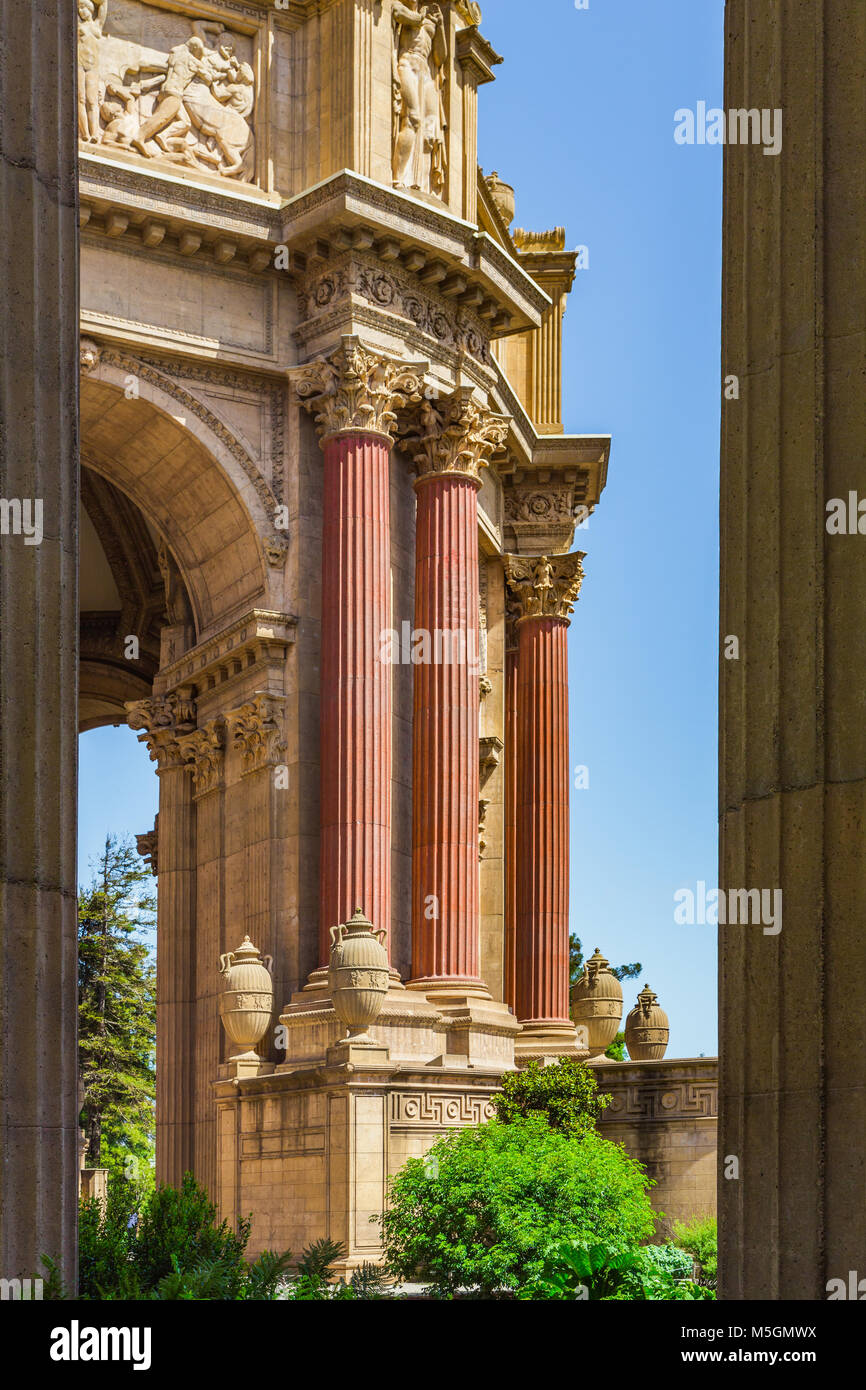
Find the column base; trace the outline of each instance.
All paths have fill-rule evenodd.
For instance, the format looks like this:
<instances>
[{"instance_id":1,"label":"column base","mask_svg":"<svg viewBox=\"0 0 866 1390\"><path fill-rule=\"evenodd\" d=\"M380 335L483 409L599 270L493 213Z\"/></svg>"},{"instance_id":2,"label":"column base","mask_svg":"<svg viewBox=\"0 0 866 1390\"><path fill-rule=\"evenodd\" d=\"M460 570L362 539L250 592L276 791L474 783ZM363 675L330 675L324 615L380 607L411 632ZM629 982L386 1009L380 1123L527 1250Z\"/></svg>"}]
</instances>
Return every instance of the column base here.
<instances>
[{"instance_id":1,"label":"column base","mask_svg":"<svg viewBox=\"0 0 866 1390\"><path fill-rule=\"evenodd\" d=\"M589 1059L591 1053L573 1024L565 1020L554 1019L550 1020L529 1020L523 1022L521 1032L515 1041L515 1062L518 1067L530 1061L539 1061L545 1064L556 1061L562 1056L584 1061Z\"/></svg>"},{"instance_id":2,"label":"column base","mask_svg":"<svg viewBox=\"0 0 866 1390\"><path fill-rule=\"evenodd\" d=\"M439 1009L463 1004L469 1000L493 1001L488 988L480 978L462 977L427 977L411 980L405 988L424 994Z\"/></svg>"}]
</instances>

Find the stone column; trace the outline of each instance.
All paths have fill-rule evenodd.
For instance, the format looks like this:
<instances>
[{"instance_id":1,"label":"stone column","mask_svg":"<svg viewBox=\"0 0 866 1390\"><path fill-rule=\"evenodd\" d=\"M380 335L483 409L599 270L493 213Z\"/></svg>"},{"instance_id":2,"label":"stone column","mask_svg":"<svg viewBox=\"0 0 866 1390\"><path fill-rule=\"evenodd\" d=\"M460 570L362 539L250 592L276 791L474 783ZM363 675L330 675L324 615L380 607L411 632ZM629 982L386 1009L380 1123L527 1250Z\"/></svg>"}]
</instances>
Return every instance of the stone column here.
<instances>
[{"instance_id":1,"label":"stone column","mask_svg":"<svg viewBox=\"0 0 866 1390\"><path fill-rule=\"evenodd\" d=\"M192 1016L195 1052L195 1092L190 1120L193 1127L192 1148L195 1176L213 1198L216 1192L217 1117L212 1088L221 1061L222 1029L218 1012L220 979L218 967L219 955L230 948L225 943L225 799L224 782L226 730L224 720L216 718L178 741L191 787L195 818L195 917L193 947L195 992Z\"/></svg>"},{"instance_id":2,"label":"stone column","mask_svg":"<svg viewBox=\"0 0 866 1390\"><path fill-rule=\"evenodd\" d=\"M156 1181L179 1187L185 1171L195 1171L194 1129L196 1068L196 984L195 973L196 911L196 838L192 780L186 767L180 739L194 729L195 708L184 692L162 700L152 699L127 703L128 723L135 730L142 730L139 740L147 746L160 778L159 815L159 863L157 932Z\"/></svg>"},{"instance_id":3,"label":"stone column","mask_svg":"<svg viewBox=\"0 0 866 1390\"><path fill-rule=\"evenodd\" d=\"M524 1031L515 1045L518 1058L576 1053L575 1029L569 1018L569 768L567 627L583 579L582 553L546 559L506 557L506 575L518 605L517 779L516 932L516 1012Z\"/></svg>"},{"instance_id":4,"label":"stone column","mask_svg":"<svg viewBox=\"0 0 866 1390\"><path fill-rule=\"evenodd\" d=\"M74 7L36 0L24 7L12 0L0 0L0 210L0 359L0 493L5 507L0 545L0 787L0 1027L3 1039L0 1108L0 1277L26 1278L43 1273L41 1254L53 1257L68 1288L75 1289L78 1185L76 822L77 739L78 341L77 195Z\"/></svg>"},{"instance_id":5,"label":"stone column","mask_svg":"<svg viewBox=\"0 0 866 1390\"><path fill-rule=\"evenodd\" d=\"M517 867L518 833L518 746L519 734L518 711L518 634L515 620L509 611L506 618L505 716L505 887L504 1000L517 1016L516 982L517 978Z\"/></svg>"},{"instance_id":6,"label":"stone column","mask_svg":"<svg viewBox=\"0 0 866 1390\"><path fill-rule=\"evenodd\" d=\"M723 408L721 499L721 600L720 883L723 891L758 889L783 893L776 923L720 926L720 1138L719 1142L720 1294L724 1299L821 1300L847 1286L851 1270L865 1278L864 1134L866 1130L866 1059L861 1043L866 996L864 835L866 831L866 518L863 456L866 439L866 86L866 8L857 0L727 0L725 107L773 110L782 153L732 143L725 150L723 374L732 378Z\"/></svg>"},{"instance_id":7,"label":"stone column","mask_svg":"<svg viewBox=\"0 0 866 1390\"><path fill-rule=\"evenodd\" d=\"M392 751L390 666L384 657L383 636L391 627L390 578L390 454L396 407L421 397L424 367L413 368L365 349L355 337L345 337L333 355L291 371L299 399L315 412L324 452L322 579L321 738L321 879L319 936L320 966L310 983L321 988L330 950L330 927L349 920L359 905L378 928L391 928L391 869L390 862Z\"/></svg>"},{"instance_id":8,"label":"stone column","mask_svg":"<svg viewBox=\"0 0 866 1390\"><path fill-rule=\"evenodd\" d=\"M480 660L477 498L481 469L505 438L508 423L479 407L469 388L461 388L441 404L424 403L419 431L404 440L417 471L415 618L415 667L413 744L413 988L441 1000L490 995L480 979L479 869L478 858L479 777L479 688Z\"/></svg>"}]
</instances>

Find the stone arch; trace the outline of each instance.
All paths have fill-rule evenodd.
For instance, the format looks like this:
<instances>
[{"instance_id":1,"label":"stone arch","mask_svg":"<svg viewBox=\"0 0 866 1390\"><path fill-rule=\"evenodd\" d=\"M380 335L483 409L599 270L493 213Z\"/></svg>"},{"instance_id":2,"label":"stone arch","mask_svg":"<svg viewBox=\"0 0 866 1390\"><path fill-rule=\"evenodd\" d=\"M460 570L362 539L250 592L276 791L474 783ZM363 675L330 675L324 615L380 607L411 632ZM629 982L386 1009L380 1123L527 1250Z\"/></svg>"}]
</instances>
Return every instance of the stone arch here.
<instances>
[{"instance_id":1,"label":"stone arch","mask_svg":"<svg viewBox=\"0 0 866 1390\"><path fill-rule=\"evenodd\" d=\"M268 606L269 568L265 547L280 549L286 542L274 533L273 520L277 504L267 484L241 445L201 402L150 366L111 348L101 349L90 343L84 355L81 385L81 462L111 482L140 508L167 543L178 565L191 601L198 640L255 606Z\"/></svg>"}]
</instances>

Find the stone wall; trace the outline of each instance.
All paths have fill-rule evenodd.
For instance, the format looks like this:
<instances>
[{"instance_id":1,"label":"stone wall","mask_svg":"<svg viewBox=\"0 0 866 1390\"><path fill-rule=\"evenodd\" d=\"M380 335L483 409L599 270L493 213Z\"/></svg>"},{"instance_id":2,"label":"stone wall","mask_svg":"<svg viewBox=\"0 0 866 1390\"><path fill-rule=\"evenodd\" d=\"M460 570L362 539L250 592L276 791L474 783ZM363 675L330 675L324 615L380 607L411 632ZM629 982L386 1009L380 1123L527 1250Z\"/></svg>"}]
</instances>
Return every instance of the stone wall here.
<instances>
[{"instance_id":1,"label":"stone wall","mask_svg":"<svg viewBox=\"0 0 866 1390\"><path fill-rule=\"evenodd\" d=\"M606 1109L600 1127L604 1138L623 1143L630 1155L643 1164L656 1185L651 1194L654 1209L665 1214L658 1233L667 1237L674 1221L716 1212L718 1058L700 1058L596 1064L600 1090L613 1096L611 1105Z\"/></svg>"}]
</instances>

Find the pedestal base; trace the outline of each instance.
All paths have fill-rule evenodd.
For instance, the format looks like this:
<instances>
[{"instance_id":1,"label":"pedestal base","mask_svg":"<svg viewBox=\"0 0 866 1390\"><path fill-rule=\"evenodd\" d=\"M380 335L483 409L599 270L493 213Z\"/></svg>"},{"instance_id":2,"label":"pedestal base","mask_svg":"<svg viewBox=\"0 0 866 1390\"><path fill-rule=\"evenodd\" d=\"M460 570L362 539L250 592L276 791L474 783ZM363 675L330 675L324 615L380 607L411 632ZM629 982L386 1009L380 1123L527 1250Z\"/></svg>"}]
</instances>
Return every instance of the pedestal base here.
<instances>
[{"instance_id":1,"label":"pedestal base","mask_svg":"<svg viewBox=\"0 0 866 1390\"><path fill-rule=\"evenodd\" d=\"M519 1067L530 1061L539 1061L543 1063L556 1062L561 1056L581 1060L589 1060L590 1052L574 1025L562 1020L532 1020L523 1023L521 1032L515 1043L515 1064Z\"/></svg>"}]
</instances>

